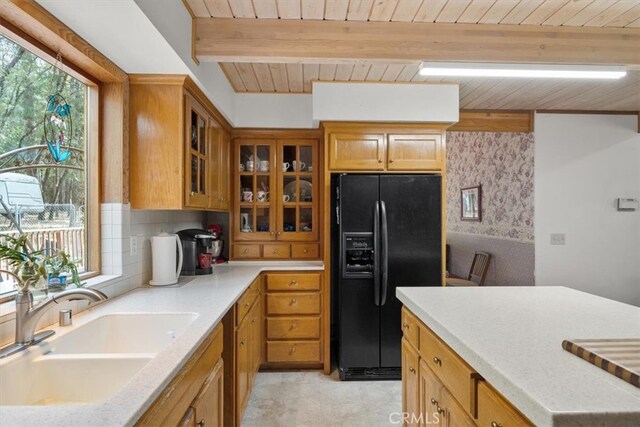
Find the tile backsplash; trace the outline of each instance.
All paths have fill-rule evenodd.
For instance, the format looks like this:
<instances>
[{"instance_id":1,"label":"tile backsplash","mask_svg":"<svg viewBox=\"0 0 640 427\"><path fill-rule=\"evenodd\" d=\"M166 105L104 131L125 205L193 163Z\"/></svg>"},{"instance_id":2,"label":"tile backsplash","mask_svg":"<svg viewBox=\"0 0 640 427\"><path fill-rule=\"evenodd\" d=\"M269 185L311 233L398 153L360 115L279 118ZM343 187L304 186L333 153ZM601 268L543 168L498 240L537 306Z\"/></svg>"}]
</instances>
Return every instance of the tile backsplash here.
<instances>
[{"instance_id":1,"label":"tile backsplash","mask_svg":"<svg viewBox=\"0 0 640 427\"><path fill-rule=\"evenodd\" d=\"M88 283L101 281L93 287L102 291L112 298L148 283L151 278L151 237L162 232L174 233L184 228L202 228L207 217L205 213L190 211L151 211L131 210L129 204L106 203L101 205L101 249L102 277L95 279L89 279ZM13 341L15 330L15 319L11 309L6 307L0 307L0 346ZM74 301L58 305L59 307L50 310L39 323L37 329L56 323L59 310L69 308L76 314L88 307L85 301Z\"/></svg>"}]
</instances>

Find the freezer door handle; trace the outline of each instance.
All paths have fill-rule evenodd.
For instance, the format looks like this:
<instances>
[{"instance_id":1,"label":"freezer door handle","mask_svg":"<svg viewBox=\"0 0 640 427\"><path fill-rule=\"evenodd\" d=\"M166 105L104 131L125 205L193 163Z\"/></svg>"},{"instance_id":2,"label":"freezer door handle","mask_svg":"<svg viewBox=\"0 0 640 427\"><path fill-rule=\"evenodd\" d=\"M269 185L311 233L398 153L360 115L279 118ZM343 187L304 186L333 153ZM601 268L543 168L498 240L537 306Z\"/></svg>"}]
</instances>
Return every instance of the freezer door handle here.
<instances>
[{"instance_id":1,"label":"freezer door handle","mask_svg":"<svg viewBox=\"0 0 640 427\"><path fill-rule=\"evenodd\" d=\"M374 219L373 242L374 269L373 273L374 279L374 304L379 307L380 303L380 250L379 246L380 236L380 204L377 200L374 207Z\"/></svg>"},{"instance_id":2,"label":"freezer door handle","mask_svg":"<svg viewBox=\"0 0 640 427\"><path fill-rule=\"evenodd\" d=\"M382 283L381 298L380 305L384 305L386 302L388 283L388 237L387 216L386 205L384 201L380 201L381 209L381 257L381 267Z\"/></svg>"}]
</instances>

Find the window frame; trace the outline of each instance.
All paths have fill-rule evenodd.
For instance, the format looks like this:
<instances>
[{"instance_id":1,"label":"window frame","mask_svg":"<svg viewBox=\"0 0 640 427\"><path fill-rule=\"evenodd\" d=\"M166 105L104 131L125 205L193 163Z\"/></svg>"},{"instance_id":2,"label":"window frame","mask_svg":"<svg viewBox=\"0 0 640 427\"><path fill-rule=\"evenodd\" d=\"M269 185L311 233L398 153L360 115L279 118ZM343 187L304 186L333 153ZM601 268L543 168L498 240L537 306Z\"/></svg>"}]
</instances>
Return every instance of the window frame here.
<instances>
[{"instance_id":1,"label":"window frame","mask_svg":"<svg viewBox=\"0 0 640 427\"><path fill-rule=\"evenodd\" d=\"M62 67L58 67L57 53L23 31L4 20L0 20L0 34L57 68L86 85L85 110L85 224L85 236L86 240L85 257L85 271L79 276L82 281L101 274L101 229L100 206L100 179L101 175L100 162L100 146L102 119L101 108L101 101L102 83L98 79L87 73L75 64L62 56ZM16 291L0 296L0 304L15 299Z\"/></svg>"}]
</instances>

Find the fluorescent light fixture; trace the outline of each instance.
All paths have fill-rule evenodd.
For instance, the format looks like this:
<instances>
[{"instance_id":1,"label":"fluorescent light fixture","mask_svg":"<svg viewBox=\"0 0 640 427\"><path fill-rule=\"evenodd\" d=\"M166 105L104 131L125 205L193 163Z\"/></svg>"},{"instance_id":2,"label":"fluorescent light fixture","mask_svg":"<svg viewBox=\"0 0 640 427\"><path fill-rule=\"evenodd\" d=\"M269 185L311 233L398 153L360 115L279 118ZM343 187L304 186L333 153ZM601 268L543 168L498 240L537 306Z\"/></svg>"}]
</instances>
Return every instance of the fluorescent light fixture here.
<instances>
[{"instance_id":1,"label":"fluorescent light fixture","mask_svg":"<svg viewBox=\"0 0 640 427\"><path fill-rule=\"evenodd\" d=\"M426 62L421 62L419 74L425 76L479 77L507 77L530 78L561 78L584 79L618 79L626 76L626 66L574 65L532 64L486 63L427 62Z\"/></svg>"}]
</instances>

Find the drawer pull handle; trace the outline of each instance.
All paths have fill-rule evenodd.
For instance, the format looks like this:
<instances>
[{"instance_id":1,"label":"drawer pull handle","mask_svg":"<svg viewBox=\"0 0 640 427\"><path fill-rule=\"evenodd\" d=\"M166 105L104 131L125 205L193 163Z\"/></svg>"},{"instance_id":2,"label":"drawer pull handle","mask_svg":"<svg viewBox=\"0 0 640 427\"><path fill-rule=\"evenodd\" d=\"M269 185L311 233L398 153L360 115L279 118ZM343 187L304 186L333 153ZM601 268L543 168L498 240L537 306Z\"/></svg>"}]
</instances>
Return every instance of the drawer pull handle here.
<instances>
[{"instance_id":1,"label":"drawer pull handle","mask_svg":"<svg viewBox=\"0 0 640 427\"><path fill-rule=\"evenodd\" d=\"M402 328L408 329L409 327L408 323L404 322L402 326L404 327Z\"/></svg>"},{"instance_id":2,"label":"drawer pull handle","mask_svg":"<svg viewBox=\"0 0 640 427\"><path fill-rule=\"evenodd\" d=\"M198 427L204 427L205 425L205 420L203 419L199 421L196 425Z\"/></svg>"},{"instance_id":3,"label":"drawer pull handle","mask_svg":"<svg viewBox=\"0 0 640 427\"><path fill-rule=\"evenodd\" d=\"M298 301L294 298L292 299L291 300L290 305L295 305L297 302Z\"/></svg>"},{"instance_id":4,"label":"drawer pull handle","mask_svg":"<svg viewBox=\"0 0 640 427\"><path fill-rule=\"evenodd\" d=\"M247 308L249 308L250 304L249 303L245 303L244 306Z\"/></svg>"},{"instance_id":5,"label":"drawer pull handle","mask_svg":"<svg viewBox=\"0 0 640 427\"><path fill-rule=\"evenodd\" d=\"M297 328L297 324L296 322L292 322L290 326L290 330L295 330L293 329Z\"/></svg>"},{"instance_id":6,"label":"drawer pull handle","mask_svg":"<svg viewBox=\"0 0 640 427\"><path fill-rule=\"evenodd\" d=\"M291 346L289 354L292 355L294 352L295 354L296 349L295 346Z\"/></svg>"},{"instance_id":7,"label":"drawer pull handle","mask_svg":"<svg viewBox=\"0 0 640 427\"><path fill-rule=\"evenodd\" d=\"M274 249L273 254L278 254L279 250L278 249Z\"/></svg>"},{"instance_id":8,"label":"drawer pull handle","mask_svg":"<svg viewBox=\"0 0 640 427\"><path fill-rule=\"evenodd\" d=\"M433 405L438 405L438 401L434 398L430 398L432 399L430 400Z\"/></svg>"},{"instance_id":9,"label":"drawer pull handle","mask_svg":"<svg viewBox=\"0 0 640 427\"><path fill-rule=\"evenodd\" d=\"M279 236L283 233L279 231L277 233L278 237Z\"/></svg>"},{"instance_id":10,"label":"drawer pull handle","mask_svg":"<svg viewBox=\"0 0 640 427\"><path fill-rule=\"evenodd\" d=\"M502 427L502 424L499 423L495 421L492 421L491 423L491 427Z\"/></svg>"},{"instance_id":11,"label":"drawer pull handle","mask_svg":"<svg viewBox=\"0 0 640 427\"><path fill-rule=\"evenodd\" d=\"M412 373L415 373L416 372L415 368L411 367L409 367L409 371Z\"/></svg>"},{"instance_id":12,"label":"drawer pull handle","mask_svg":"<svg viewBox=\"0 0 640 427\"><path fill-rule=\"evenodd\" d=\"M307 254L308 253L308 249L305 248L303 251L304 254Z\"/></svg>"},{"instance_id":13,"label":"drawer pull handle","mask_svg":"<svg viewBox=\"0 0 640 427\"><path fill-rule=\"evenodd\" d=\"M389 163L393 163L394 161L394 159L389 159Z\"/></svg>"},{"instance_id":14,"label":"drawer pull handle","mask_svg":"<svg viewBox=\"0 0 640 427\"><path fill-rule=\"evenodd\" d=\"M378 163L382 163L383 162L382 159L378 159Z\"/></svg>"},{"instance_id":15,"label":"drawer pull handle","mask_svg":"<svg viewBox=\"0 0 640 427\"><path fill-rule=\"evenodd\" d=\"M245 345L245 341L243 340L241 340L240 343L241 346L244 346Z\"/></svg>"},{"instance_id":16,"label":"drawer pull handle","mask_svg":"<svg viewBox=\"0 0 640 427\"><path fill-rule=\"evenodd\" d=\"M440 408L442 407L437 406L437 409L436 409L439 414L443 414L445 412L444 409Z\"/></svg>"},{"instance_id":17,"label":"drawer pull handle","mask_svg":"<svg viewBox=\"0 0 640 427\"><path fill-rule=\"evenodd\" d=\"M298 282L296 280L292 280L289 284L291 286L297 286Z\"/></svg>"},{"instance_id":18,"label":"drawer pull handle","mask_svg":"<svg viewBox=\"0 0 640 427\"><path fill-rule=\"evenodd\" d=\"M255 324L256 320L255 318L250 321L252 322L250 323Z\"/></svg>"},{"instance_id":19,"label":"drawer pull handle","mask_svg":"<svg viewBox=\"0 0 640 427\"><path fill-rule=\"evenodd\" d=\"M441 366L442 365L442 361L439 357L435 356L433 359L434 363Z\"/></svg>"},{"instance_id":20,"label":"drawer pull handle","mask_svg":"<svg viewBox=\"0 0 640 427\"><path fill-rule=\"evenodd\" d=\"M248 248L247 250L246 248L242 250L242 254L247 254L248 252Z\"/></svg>"},{"instance_id":21,"label":"drawer pull handle","mask_svg":"<svg viewBox=\"0 0 640 427\"><path fill-rule=\"evenodd\" d=\"M275 233L276 232L272 231L270 233L271 236L275 235Z\"/></svg>"}]
</instances>

